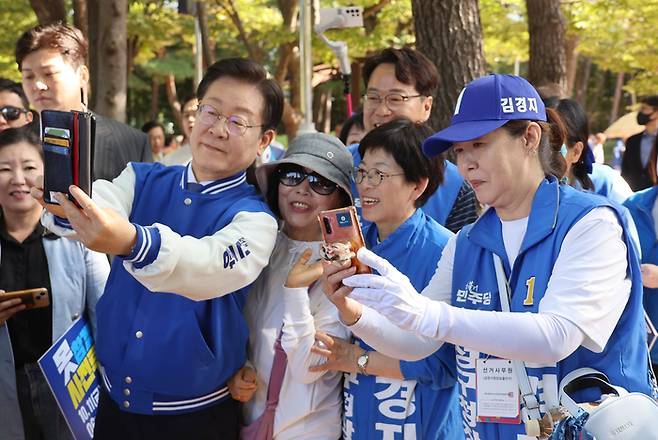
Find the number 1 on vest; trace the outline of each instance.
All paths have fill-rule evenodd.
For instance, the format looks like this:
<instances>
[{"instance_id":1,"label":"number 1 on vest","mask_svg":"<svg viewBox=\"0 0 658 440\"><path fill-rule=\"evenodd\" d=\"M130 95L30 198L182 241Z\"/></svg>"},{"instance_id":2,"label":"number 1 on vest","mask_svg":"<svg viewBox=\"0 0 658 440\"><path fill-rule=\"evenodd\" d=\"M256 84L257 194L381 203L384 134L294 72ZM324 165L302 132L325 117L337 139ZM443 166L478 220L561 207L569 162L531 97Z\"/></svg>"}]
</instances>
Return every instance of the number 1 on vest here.
<instances>
[{"instance_id":1,"label":"number 1 on vest","mask_svg":"<svg viewBox=\"0 0 658 440\"><path fill-rule=\"evenodd\" d=\"M524 300L523 305L528 306L533 305L534 299L534 294L535 276L531 276L526 282L527 290L527 294L525 299Z\"/></svg>"}]
</instances>

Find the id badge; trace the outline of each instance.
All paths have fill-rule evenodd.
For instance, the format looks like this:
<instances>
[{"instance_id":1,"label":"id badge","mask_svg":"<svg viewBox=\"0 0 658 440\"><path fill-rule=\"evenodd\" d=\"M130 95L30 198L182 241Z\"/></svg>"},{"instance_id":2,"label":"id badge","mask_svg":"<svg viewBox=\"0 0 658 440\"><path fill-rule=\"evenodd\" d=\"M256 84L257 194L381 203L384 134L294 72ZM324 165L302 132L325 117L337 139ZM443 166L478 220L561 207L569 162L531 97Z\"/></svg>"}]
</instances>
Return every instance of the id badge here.
<instances>
[{"instance_id":1,"label":"id badge","mask_svg":"<svg viewBox=\"0 0 658 440\"><path fill-rule=\"evenodd\" d=\"M476 359L476 386L477 418L478 422L521 424L520 409L520 395L518 383L512 362L505 359Z\"/></svg>"}]
</instances>

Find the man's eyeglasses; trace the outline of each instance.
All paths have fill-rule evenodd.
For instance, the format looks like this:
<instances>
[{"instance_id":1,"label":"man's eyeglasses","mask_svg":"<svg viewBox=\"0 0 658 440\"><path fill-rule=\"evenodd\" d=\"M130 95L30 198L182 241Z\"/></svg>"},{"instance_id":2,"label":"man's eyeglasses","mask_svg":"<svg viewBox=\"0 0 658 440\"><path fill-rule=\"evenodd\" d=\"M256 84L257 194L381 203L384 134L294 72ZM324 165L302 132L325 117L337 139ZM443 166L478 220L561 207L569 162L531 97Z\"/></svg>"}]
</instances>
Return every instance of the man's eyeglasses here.
<instances>
[{"instance_id":1,"label":"man's eyeglasses","mask_svg":"<svg viewBox=\"0 0 658 440\"><path fill-rule=\"evenodd\" d=\"M24 109L13 106L5 106L0 109L0 115L7 121L14 121L18 119L22 114L26 114L30 111Z\"/></svg>"},{"instance_id":2,"label":"man's eyeglasses","mask_svg":"<svg viewBox=\"0 0 658 440\"><path fill-rule=\"evenodd\" d=\"M383 97L374 92L372 93L368 93L363 96L365 102L364 106L375 107L380 105L383 101L388 109L395 110L400 108L409 100L413 98L423 97L426 96L421 94L413 95L404 95L396 93L392 93L388 94Z\"/></svg>"},{"instance_id":3,"label":"man's eyeglasses","mask_svg":"<svg viewBox=\"0 0 658 440\"><path fill-rule=\"evenodd\" d=\"M337 188L337 184L326 178L314 172L310 173L307 173L300 168L281 168L278 170L279 182L285 186L292 187L298 186L306 179L308 179L309 185L312 190L318 194L323 195L331 195Z\"/></svg>"},{"instance_id":4,"label":"man's eyeglasses","mask_svg":"<svg viewBox=\"0 0 658 440\"><path fill-rule=\"evenodd\" d=\"M200 123L211 126L217 123L217 121L223 121L226 125L229 134L235 136L243 136L248 128L262 127L262 125L250 125L243 118L234 115L226 116L220 114L216 108L206 104L204 104L199 106L198 110Z\"/></svg>"},{"instance_id":5,"label":"man's eyeglasses","mask_svg":"<svg viewBox=\"0 0 658 440\"><path fill-rule=\"evenodd\" d=\"M368 170L358 167L355 170L355 180L357 184L361 184L367 177L368 182L373 186L379 186L385 178L388 178L396 176L404 175L404 173L386 173L374 168Z\"/></svg>"}]
</instances>

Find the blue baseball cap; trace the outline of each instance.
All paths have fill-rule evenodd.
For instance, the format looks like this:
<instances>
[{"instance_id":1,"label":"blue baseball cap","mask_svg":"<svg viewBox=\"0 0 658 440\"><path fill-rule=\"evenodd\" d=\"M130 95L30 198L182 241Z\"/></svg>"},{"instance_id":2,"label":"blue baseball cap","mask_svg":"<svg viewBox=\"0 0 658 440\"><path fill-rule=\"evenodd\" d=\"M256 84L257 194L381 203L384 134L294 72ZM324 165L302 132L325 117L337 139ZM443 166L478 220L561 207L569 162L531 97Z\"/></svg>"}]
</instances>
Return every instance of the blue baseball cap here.
<instances>
[{"instance_id":1,"label":"blue baseball cap","mask_svg":"<svg viewBox=\"0 0 658 440\"><path fill-rule=\"evenodd\" d=\"M432 157L445 151L451 147L454 142L467 141L476 139L489 133L502 126L510 120L523 120L546 121L546 113L544 103L535 89L528 81L519 76L503 74L492 74L477 79L466 85L459 95L450 126L434 134L424 141L422 148L426 156Z\"/></svg>"}]
</instances>

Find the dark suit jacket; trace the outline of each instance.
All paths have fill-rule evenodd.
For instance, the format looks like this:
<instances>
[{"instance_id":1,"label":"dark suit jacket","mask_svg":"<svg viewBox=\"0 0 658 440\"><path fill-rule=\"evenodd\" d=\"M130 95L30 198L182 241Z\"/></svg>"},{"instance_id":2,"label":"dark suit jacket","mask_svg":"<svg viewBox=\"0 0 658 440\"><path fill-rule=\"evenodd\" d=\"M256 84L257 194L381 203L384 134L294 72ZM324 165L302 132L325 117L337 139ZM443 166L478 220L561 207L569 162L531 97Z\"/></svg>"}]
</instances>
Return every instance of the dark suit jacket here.
<instances>
[{"instance_id":1,"label":"dark suit jacket","mask_svg":"<svg viewBox=\"0 0 658 440\"><path fill-rule=\"evenodd\" d=\"M96 122L94 168L94 180L99 179L112 180L121 173L129 162L152 162L152 155L146 134L118 121L95 114Z\"/></svg>"},{"instance_id":2,"label":"dark suit jacket","mask_svg":"<svg viewBox=\"0 0 658 440\"><path fill-rule=\"evenodd\" d=\"M626 148L622 160L622 165L621 174L634 192L653 186L648 169L649 165L643 168L641 158L641 141L643 133L639 133L628 138L626 142Z\"/></svg>"}]
</instances>

